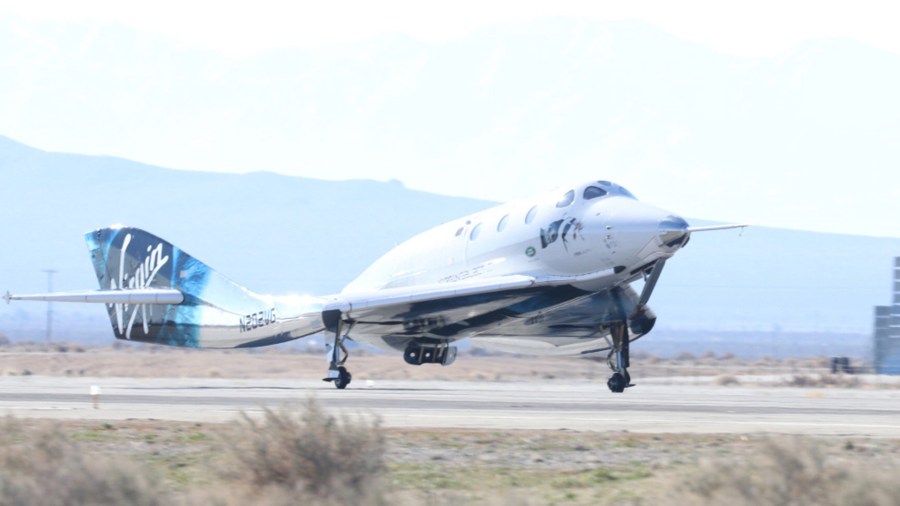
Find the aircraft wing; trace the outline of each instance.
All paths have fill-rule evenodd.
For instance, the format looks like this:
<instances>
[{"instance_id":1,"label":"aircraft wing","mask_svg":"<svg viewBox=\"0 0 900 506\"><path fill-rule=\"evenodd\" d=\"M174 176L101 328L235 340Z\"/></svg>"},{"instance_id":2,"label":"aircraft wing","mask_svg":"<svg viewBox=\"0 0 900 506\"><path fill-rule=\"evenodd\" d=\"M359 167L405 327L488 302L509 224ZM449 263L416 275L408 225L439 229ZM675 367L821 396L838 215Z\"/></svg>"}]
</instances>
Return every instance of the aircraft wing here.
<instances>
[{"instance_id":1,"label":"aircraft wing","mask_svg":"<svg viewBox=\"0 0 900 506\"><path fill-rule=\"evenodd\" d=\"M598 292L590 292L574 288L571 283L600 278L612 273L605 272L569 277L539 278L524 276L507 276L480 280L381 290L368 293L344 294L325 306L326 310L339 310L352 325L349 333L354 340L401 349L412 339L424 337L447 342L470 337L487 340L522 339L562 346L587 341L595 342L603 336L605 326L632 313L640 297L628 287L617 287Z\"/></svg>"},{"instance_id":2,"label":"aircraft wing","mask_svg":"<svg viewBox=\"0 0 900 506\"><path fill-rule=\"evenodd\" d=\"M529 288L536 284L536 279L530 276L514 275L450 283L439 283L428 285L417 285L413 287L400 287L339 295L335 300L325 306L325 310L339 310L344 313L371 311L439 300L452 299L469 296L474 296L489 292Z\"/></svg>"},{"instance_id":3,"label":"aircraft wing","mask_svg":"<svg viewBox=\"0 0 900 506\"><path fill-rule=\"evenodd\" d=\"M181 304L184 300L184 294L176 289L144 288L146 289L112 290L98 290L79 292L67 292L20 295L14 295L7 292L2 298L8 303L13 300L27 300L36 301L59 302L101 303L110 304Z\"/></svg>"},{"instance_id":4,"label":"aircraft wing","mask_svg":"<svg viewBox=\"0 0 900 506\"><path fill-rule=\"evenodd\" d=\"M570 276L548 276L538 277L523 275L514 275L480 278L455 282L382 289L365 292L357 292L335 296L332 302L326 305L325 310L339 310L344 313L420 303L479 295L487 293L534 288L562 286L593 281L612 275L614 270L608 269L602 271Z\"/></svg>"}]
</instances>

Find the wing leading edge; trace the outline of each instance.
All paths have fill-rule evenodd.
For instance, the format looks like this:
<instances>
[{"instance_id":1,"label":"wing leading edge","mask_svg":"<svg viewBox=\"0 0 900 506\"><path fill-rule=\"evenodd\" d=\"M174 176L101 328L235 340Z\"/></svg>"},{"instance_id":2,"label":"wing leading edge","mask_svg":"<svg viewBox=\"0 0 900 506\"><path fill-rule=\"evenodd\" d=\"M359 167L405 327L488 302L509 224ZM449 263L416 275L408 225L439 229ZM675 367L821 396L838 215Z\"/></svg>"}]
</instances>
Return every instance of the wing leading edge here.
<instances>
[{"instance_id":1,"label":"wing leading edge","mask_svg":"<svg viewBox=\"0 0 900 506\"><path fill-rule=\"evenodd\" d=\"M14 295L7 292L2 298L8 303L13 300L22 300L56 302L100 303L113 304L181 304L184 300L184 295L181 291L174 289L126 289L124 290L99 290L79 292L48 293L42 294Z\"/></svg>"},{"instance_id":2,"label":"wing leading edge","mask_svg":"<svg viewBox=\"0 0 900 506\"><path fill-rule=\"evenodd\" d=\"M641 299L631 288L614 286L601 291L589 291L576 288L571 282L581 283L609 275L605 272L568 278L553 278L541 279L525 276L506 276L475 281L382 290L367 293L343 294L325 306L326 310L339 310L350 327L349 333L354 340L403 350L414 340L448 343L466 338L478 343L511 351L569 354L608 347L602 342L611 324L632 316L631 326L635 339L650 330L655 317L646 307L639 315L633 314Z\"/></svg>"}]
</instances>

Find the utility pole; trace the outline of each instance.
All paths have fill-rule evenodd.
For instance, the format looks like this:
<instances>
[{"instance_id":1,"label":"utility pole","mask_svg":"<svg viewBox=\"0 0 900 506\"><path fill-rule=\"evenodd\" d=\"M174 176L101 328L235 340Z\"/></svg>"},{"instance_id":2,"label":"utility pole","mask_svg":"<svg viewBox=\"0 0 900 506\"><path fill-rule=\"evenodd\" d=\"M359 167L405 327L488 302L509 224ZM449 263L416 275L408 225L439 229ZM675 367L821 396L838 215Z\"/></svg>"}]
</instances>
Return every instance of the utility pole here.
<instances>
[{"instance_id":1,"label":"utility pole","mask_svg":"<svg viewBox=\"0 0 900 506\"><path fill-rule=\"evenodd\" d=\"M52 342L52 302L48 301L47 310L46 337L47 344L48 343ZM53 293L52 281L53 275L58 271L51 269L46 269L42 271L47 273L48 279L48 284L47 293Z\"/></svg>"}]
</instances>

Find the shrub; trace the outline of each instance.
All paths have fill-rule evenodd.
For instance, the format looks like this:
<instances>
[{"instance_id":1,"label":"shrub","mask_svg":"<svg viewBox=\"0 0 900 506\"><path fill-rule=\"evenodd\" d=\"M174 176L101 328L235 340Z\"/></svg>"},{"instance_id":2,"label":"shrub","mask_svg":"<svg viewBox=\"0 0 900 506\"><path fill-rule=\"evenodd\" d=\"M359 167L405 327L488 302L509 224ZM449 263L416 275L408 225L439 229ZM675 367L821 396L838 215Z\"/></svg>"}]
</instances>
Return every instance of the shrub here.
<instances>
[{"instance_id":1,"label":"shrub","mask_svg":"<svg viewBox=\"0 0 900 506\"><path fill-rule=\"evenodd\" d=\"M721 375L716 377L715 384L719 386L735 386L740 385L740 381L736 376L730 375Z\"/></svg>"},{"instance_id":2,"label":"shrub","mask_svg":"<svg viewBox=\"0 0 900 506\"><path fill-rule=\"evenodd\" d=\"M77 443L71 440L56 426L26 433L19 422L8 417L0 425L0 505L64 506L85 504L98 505L121 505L154 506L172 503L164 486L156 474L126 459L110 456L99 457L85 454Z\"/></svg>"},{"instance_id":3,"label":"shrub","mask_svg":"<svg viewBox=\"0 0 900 506\"><path fill-rule=\"evenodd\" d=\"M787 386L800 387L813 387L817 388L826 387L851 388L857 388L863 385L857 376L850 376L842 374L828 375L817 374L811 375L805 375L795 374L784 382Z\"/></svg>"},{"instance_id":4,"label":"shrub","mask_svg":"<svg viewBox=\"0 0 900 506\"><path fill-rule=\"evenodd\" d=\"M226 440L227 455L224 469L226 478L243 483L250 488L256 502L281 503L298 503L298 497L304 498L304 503L315 502L334 504L385 504L380 487L380 479L385 470L385 438L377 422L372 424L327 415L311 398L302 411L292 412L284 408L277 411L266 408L262 422L257 422L245 414Z\"/></svg>"},{"instance_id":5,"label":"shrub","mask_svg":"<svg viewBox=\"0 0 900 506\"><path fill-rule=\"evenodd\" d=\"M680 488L680 496L670 497L674 504L727 504L734 506L767 504L774 505L809 505L834 506L850 504L870 506L895 505L900 499L900 485L892 478L890 470L850 467L829 462L819 443L813 440L796 437L768 440L750 457L740 462L710 462L688 478Z\"/></svg>"}]
</instances>

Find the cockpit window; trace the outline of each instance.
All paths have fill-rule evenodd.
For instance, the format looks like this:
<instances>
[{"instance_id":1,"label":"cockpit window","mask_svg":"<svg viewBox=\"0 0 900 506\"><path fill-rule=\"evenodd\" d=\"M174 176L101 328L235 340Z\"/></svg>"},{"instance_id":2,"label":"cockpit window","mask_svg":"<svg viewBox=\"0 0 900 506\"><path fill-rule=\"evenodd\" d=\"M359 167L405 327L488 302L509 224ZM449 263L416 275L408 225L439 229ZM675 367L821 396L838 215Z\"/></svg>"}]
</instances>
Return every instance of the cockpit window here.
<instances>
[{"instance_id":1,"label":"cockpit window","mask_svg":"<svg viewBox=\"0 0 900 506\"><path fill-rule=\"evenodd\" d=\"M573 203L575 196L574 190L570 190L565 194L561 200L557 202L556 207L559 208L567 207Z\"/></svg>"},{"instance_id":2,"label":"cockpit window","mask_svg":"<svg viewBox=\"0 0 900 506\"><path fill-rule=\"evenodd\" d=\"M608 192L604 189L593 186L588 186L583 193L583 200L589 200L605 196Z\"/></svg>"},{"instance_id":3,"label":"cockpit window","mask_svg":"<svg viewBox=\"0 0 900 506\"><path fill-rule=\"evenodd\" d=\"M530 209L526 215L525 220L525 224L529 224L533 221L536 216L538 208L539 207L535 206Z\"/></svg>"},{"instance_id":4,"label":"cockpit window","mask_svg":"<svg viewBox=\"0 0 900 506\"><path fill-rule=\"evenodd\" d=\"M619 190L624 196L637 200L636 197L623 187L619 186Z\"/></svg>"},{"instance_id":5,"label":"cockpit window","mask_svg":"<svg viewBox=\"0 0 900 506\"><path fill-rule=\"evenodd\" d=\"M616 196L621 196L637 200L635 196L622 186L604 180L597 181L593 186L599 187L598 189L605 191L605 195ZM591 187L585 189L584 198L588 200L588 191L594 191Z\"/></svg>"}]
</instances>

